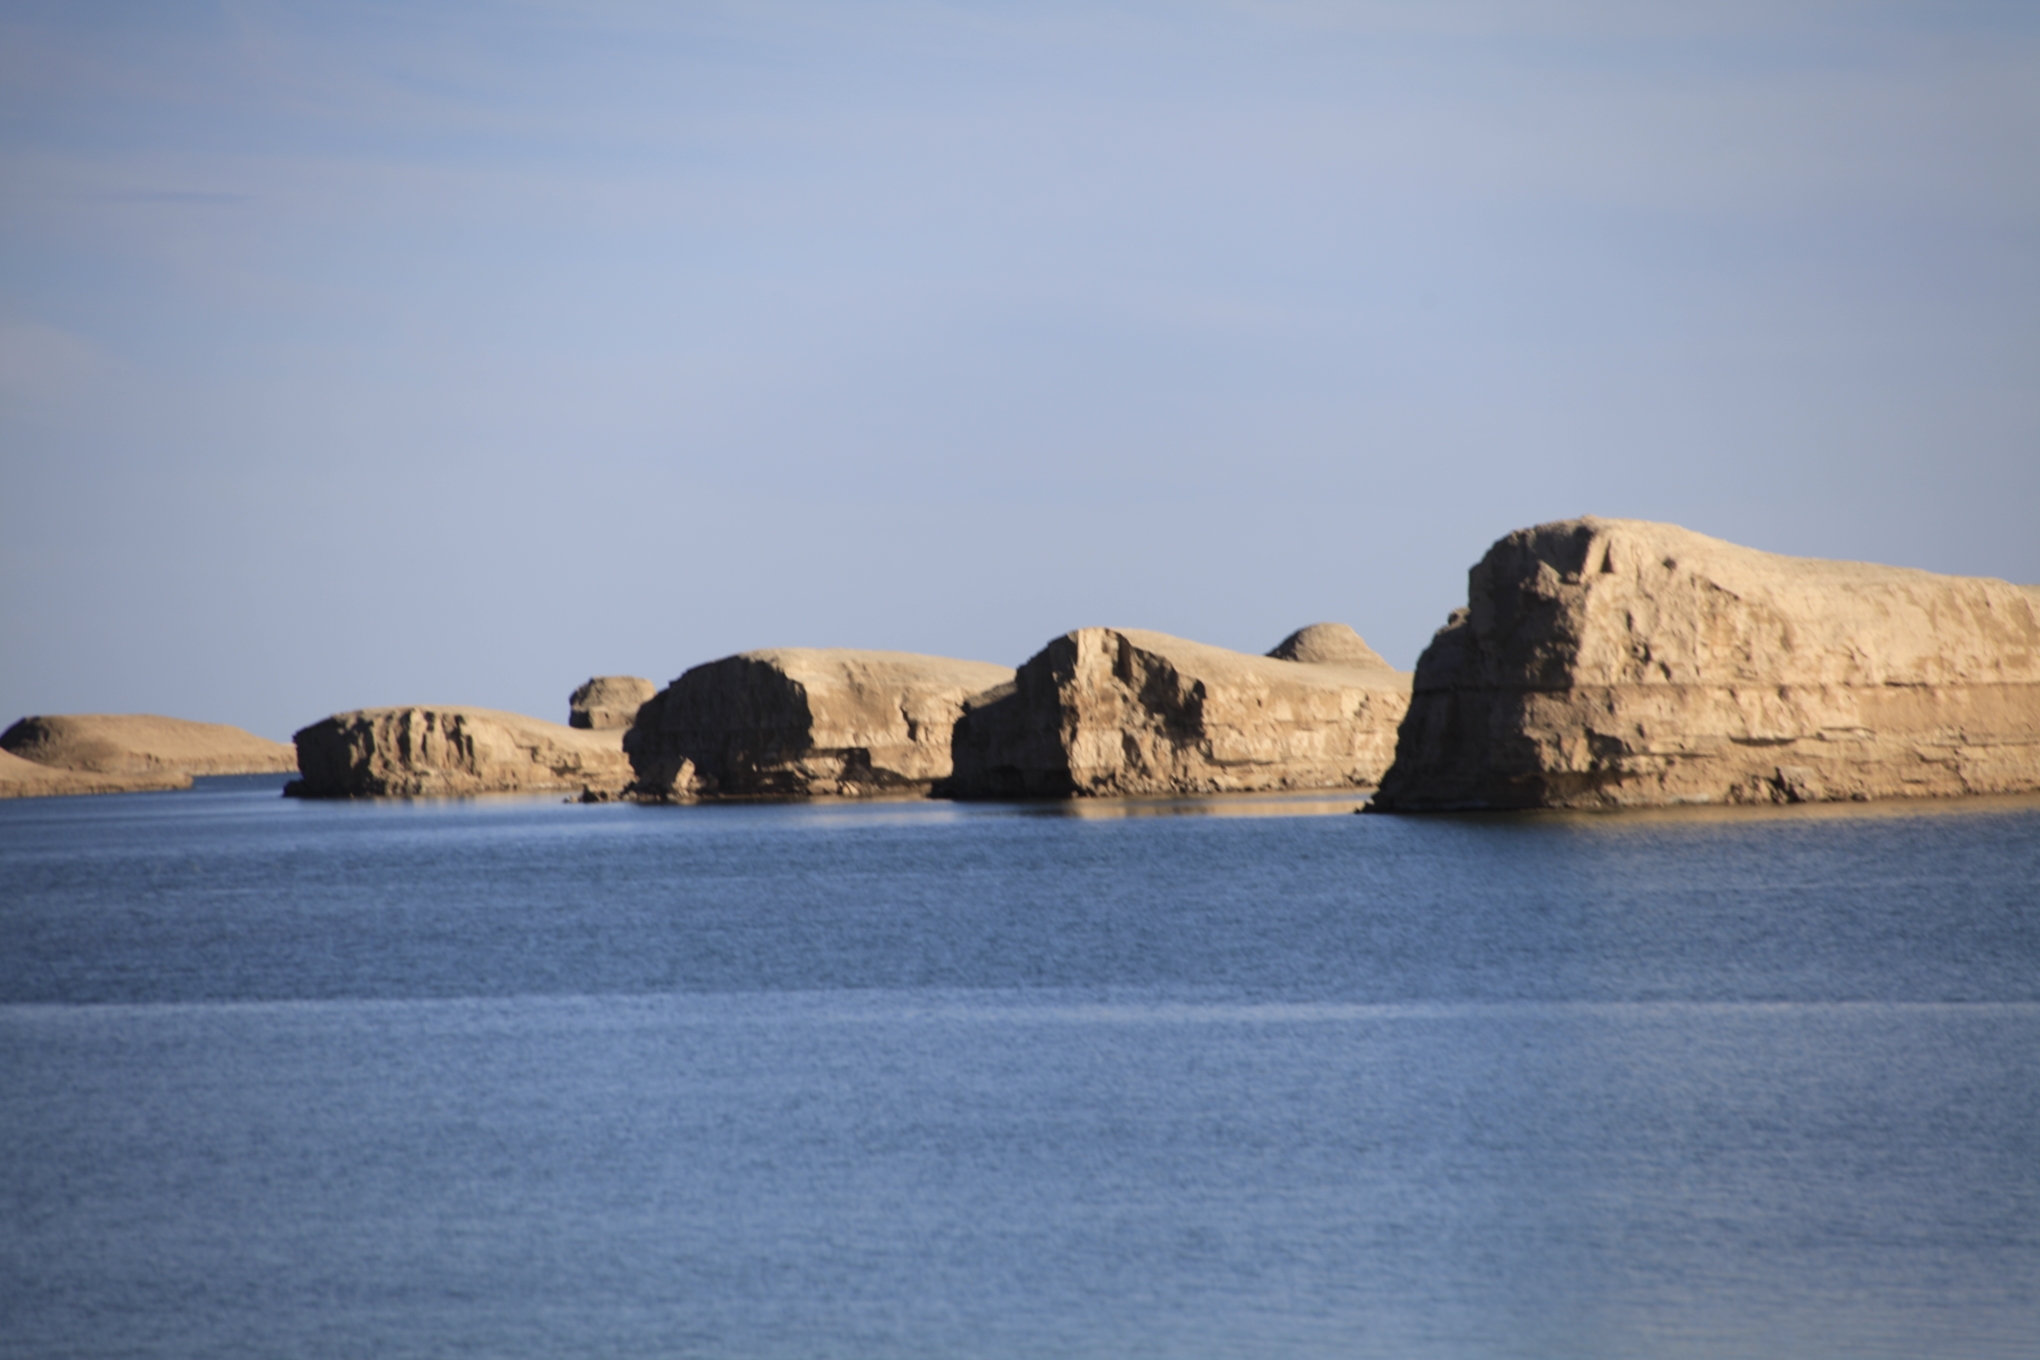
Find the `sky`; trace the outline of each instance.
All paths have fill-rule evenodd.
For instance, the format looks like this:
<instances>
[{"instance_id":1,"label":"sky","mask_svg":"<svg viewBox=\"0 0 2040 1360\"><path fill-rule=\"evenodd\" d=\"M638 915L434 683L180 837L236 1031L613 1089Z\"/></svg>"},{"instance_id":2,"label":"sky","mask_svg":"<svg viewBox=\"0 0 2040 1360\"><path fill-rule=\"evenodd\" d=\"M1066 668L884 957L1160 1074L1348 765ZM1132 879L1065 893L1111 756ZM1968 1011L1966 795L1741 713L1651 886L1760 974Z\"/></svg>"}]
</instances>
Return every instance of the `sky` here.
<instances>
[{"instance_id":1,"label":"sky","mask_svg":"<svg viewBox=\"0 0 2040 1360\"><path fill-rule=\"evenodd\" d=\"M50 3L14 0L0 14L0 724L26 713L147 712L238 724L276 739L335 710L398 703L470 703L564 720L570 688L595 673L670 679L697 662L766 645L877 647L1018 663L1071 627L1140 626L1258 653L1309 621L1344 620L1405 669L1465 593L1465 570L1510 529L1585 513L1663 520L1765 550L2040 582L2040 8L2029 4L1371 2L901 3Z\"/></svg>"}]
</instances>

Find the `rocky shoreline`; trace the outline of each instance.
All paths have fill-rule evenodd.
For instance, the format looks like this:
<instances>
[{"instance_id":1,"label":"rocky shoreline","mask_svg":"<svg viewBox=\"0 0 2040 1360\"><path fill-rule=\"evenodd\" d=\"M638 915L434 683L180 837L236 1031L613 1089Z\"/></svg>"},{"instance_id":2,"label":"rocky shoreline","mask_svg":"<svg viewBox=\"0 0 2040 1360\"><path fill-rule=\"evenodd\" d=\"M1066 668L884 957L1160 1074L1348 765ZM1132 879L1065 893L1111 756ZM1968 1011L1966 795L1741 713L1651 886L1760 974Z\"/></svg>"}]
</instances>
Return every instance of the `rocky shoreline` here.
<instances>
[{"instance_id":1,"label":"rocky shoreline","mask_svg":"<svg viewBox=\"0 0 2040 1360\"><path fill-rule=\"evenodd\" d=\"M418 797L565 791L587 801L689 802L826 797L1067 798L1376 789L1369 811L1416 812L1836 801L2040 792L2040 586L1763 553L1666 524L1586 517L1524 528L1499 539L1469 574L1468 595L1410 673L1395 671L1346 624L1311 624L1259 656L1138 629L1083 627L1053 639L1019 667L907 653L793 647L746 652L691 667L662 689L642 677L596 676L572 692L566 724L467 706L404 706L339 713L300 729L288 747L233 728L132 714L24 718L0 737L0 797L185 788L197 774L298 770L286 794L310 798Z\"/></svg>"}]
</instances>

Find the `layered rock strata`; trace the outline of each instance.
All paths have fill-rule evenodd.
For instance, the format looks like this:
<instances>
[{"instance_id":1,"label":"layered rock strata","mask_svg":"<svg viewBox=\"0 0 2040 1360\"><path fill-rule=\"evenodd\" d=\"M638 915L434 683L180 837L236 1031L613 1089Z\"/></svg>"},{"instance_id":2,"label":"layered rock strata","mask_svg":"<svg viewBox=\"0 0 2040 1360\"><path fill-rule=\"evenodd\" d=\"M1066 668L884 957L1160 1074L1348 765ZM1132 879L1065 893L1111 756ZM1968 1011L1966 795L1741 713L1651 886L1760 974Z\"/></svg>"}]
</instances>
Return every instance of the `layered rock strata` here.
<instances>
[{"instance_id":1,"label":"layered rock strata","mask_svg":"<svg viewBox=\"0 0 2040 1360\"><path fill-rule=\"evenodd\" d=\"M296 760L302 777L285 787L287 795L312 798L455 796L566 790L597 797L619 793L631 778L619 731L581 730L517 714L477 708L416 706L369 709L338 714L296 732Z\"/></svg>"},{"instance_id":2,"label":"layered rock strata","mask_svg":"<svg viewBox=\"0 0 2040 1360\"><path fill-rule=\"evenodd\" d=\"M1299 657L1253 656L1147 631L1087 627L1057 638L1020 668L1011 684L972 698L955 730L953 775L937 792L961 798L1171 794L1372 787L1389 765L1397 726L1408 705L1410 675L1393 670L1343 625L1318 625L1295 634L1277 649Z\"/></svg>"},{"instance_id":3,"label":"layered rock strata","mask_svg":"<svg viewBox=\"0 0 2040 1360\"><path fill-rule=\"evenodd\" d=\"M2040 588L1870 564L1785 557L1744 548L1666 524L1588 517L1526 528L1499 540L1469 575L1468 607L1454 613L1423 655L1393 766L1372 806L1383 811L1821 801L2040 790Z\"/></svg>"},{"instance_id":4,"label":"layered rock strata","mask_svg":"<svg viewBox=\"0 0 2040 1360\"><path fill-rule=\"evenodd\" d=\"M641 707L624 743L636 775L633 793L652 800L924 794L951 771L951 733L968 697L1012 679L1012 669L987 663L894 652L794 648L746 652L692 668Z\"/></svg>"},{"instance_id":5,"label":"layered rock strata","mask_svg":"<svg viewBox=\"0 0 2040 1360\"><path fill-rule=\"evenodd\" d=\"M293 747L262 738L237 727L150 715L81 714L32 716L19 720L0 735L0 750L38 766L88 777L89 790L77 780L68 781L80 791L115 791L188 787L192 776L284 772L296 767ZM36 782L34 775L21 772L14 785Z\"/></svg>"},{"instance_id":6,"label":"layered rock strata","mask_svg":"<svg viewBox=\"0 0 2040 1360\"><path fill-rule=\"evenodd\" d=\"M656 693L656 687L650 680L632 676L605 676L592 678L574 690L570 698L568 726L588 730L628 729L632 723L640 706Z\"/></svg>"}]
</instances>

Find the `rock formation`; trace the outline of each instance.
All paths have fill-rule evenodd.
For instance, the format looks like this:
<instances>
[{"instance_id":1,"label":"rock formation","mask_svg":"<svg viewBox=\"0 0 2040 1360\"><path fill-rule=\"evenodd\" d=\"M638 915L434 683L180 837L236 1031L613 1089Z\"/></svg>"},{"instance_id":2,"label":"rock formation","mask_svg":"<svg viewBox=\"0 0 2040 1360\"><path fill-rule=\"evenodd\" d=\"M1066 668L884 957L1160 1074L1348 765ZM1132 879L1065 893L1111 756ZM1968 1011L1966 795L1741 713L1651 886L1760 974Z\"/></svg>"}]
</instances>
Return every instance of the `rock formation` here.
<instances>
[{"instance_id":1,"label":"rock formation","mask_svg":"<svg viewBox=\"0 0 2040 1360\"><path fill-rule=\"evenodd\" d=\"M1314 664L1337 664L1372 669L1390 669L1387 662L1367 644L1356 631L1346 624L1329 622L1310 625L1291 634L1267 654L1271 658Z\"/></svg>"},{"instance_id":2,"label":"rock formation","mask_svg":"<svg viewBox=\"0 0 2040 1360\"><path fill-rule=\"evenodd\" d=\"M521 715L479 708L414 706L360 710L335 715L295 733L297 765L303 776L286 787L285 794L302 797L445 796L570 790L596 797L618 793L631 779L619 732L580 730Z\"/></svg>"},{"instance_id":3,"label":"rock formation","mask_svg":"<svg viewBox=\"0 0 2040 1360\"><path fill-rule=\"evenodd\" d=\"M603 676L592 678L574 690L570 698L569 727L591 730L626 729L631 726L639 707L657 691L651 680L632 676Z\"/></svg>"},{"instance_id":4,"label":"rock formation","mask_svg":"<svg viewBox=\"0 0 2040 1360\"><path fill-rule=\"evenodd\" d=\"M1524 529L1499 540L1469 575L1468 608L1456 611L1422 656L1394 764L1372 806L1381 811L1812 801L2040 790L2040 588L1877 565L1785 557L1747 549L1666 524L1587 517Z\"/></svg>"},{"instance_id":5,"label":"rock formation","mask_svg":"<svg viewBox=\"0 0 2040 1360\"><path fill-rule=\"evenodd\" d=\"M285 772L295 768L295 753L289 745L261 738L238 727L148 715L40 715L20 719L0 735L0 749L36 765L97 778L97 791L186 787L196 775ZM25 773L17 783L33 780Z\"/></svg>"},{"instance_id":6,"label":"rock formation","mask_svg":"<svg viewBox=\"0 0 2040 1360\"><path fill-rule=\"evenodd\" d=\"M1299 631L1276 650L1289 656L1252 656L1148 631L1084 628L1057 638L1020 668L1012 683L972 698L955 731L953 777L937 790L955 797L1138 795L1364 787L1375 785L1390 761L1398 722L1407 708L1410 676L1389 667L1347 627L1321 624Z\"/></svg>"},{"instance_id":7,"label":"rock formation","mask_svg":"<svg viewBox=\"0 0 2040 1360\"><path fill-rule=\"evenodd\" d=\"M190 775L174 771L136 772L120 774L102 774L58 768L27 760L0 749L0 798L31 797L167 790L189 788L193 779Z\"/></svg>"},{"instance_id":8,"label":"rock formation","mask_svg":"<svg viewBox=\"0 0 2040 1360\"><path fill-rule=\"evenodd\" d=\"M624 742L637 778L632 790L640 797L666 799L922 794L950 773L952 731L966 697L1012 679L1012 669L986 663L894 652L795 648L747 652L691 668L642 707Z\"/></svg>"}]
</instances>

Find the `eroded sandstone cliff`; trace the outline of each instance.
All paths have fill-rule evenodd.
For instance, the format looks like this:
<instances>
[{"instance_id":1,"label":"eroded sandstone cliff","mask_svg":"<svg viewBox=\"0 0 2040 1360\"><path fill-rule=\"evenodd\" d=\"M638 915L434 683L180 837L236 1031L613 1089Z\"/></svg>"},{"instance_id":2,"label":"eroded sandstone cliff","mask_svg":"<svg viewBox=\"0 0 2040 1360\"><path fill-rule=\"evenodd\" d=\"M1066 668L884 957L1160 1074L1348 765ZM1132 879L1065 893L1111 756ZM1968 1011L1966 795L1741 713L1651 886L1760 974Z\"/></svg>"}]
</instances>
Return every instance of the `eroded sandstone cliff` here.
<instances>
[{"instance_id":1,"label":"eroded sandstone cliff","mask_svg":"<svg viewBox=\"0 0 2040 1360\"><path fill-rule=\"evenodd\" d=\"M1153 632L1104 628L1079 629L1054 640L1021 667L1012 683L972 698L955 730L953 776L937 790L955 797L1052 797L1260 791L1373 786L1390 763L1398 723L1407 707L1410 676L1392 669L1343 625L1318 625L1294 635L1278 648L1299 658L1253 656Z\"/></svg>"},{"instance_id":2,"label":"eroded sandstone cliff","mask_svg":"<svg viewBox=\"0 0 2040 1360\"><path fill-rule=\"evenodd\" d=\"M1804 801L2040 790L2040 588L1884 566L1779 556L1730 544L1671 525L1589 517L1523 529L1500 540L1470 573L1468 607L1455 612L1421 658L1395 761L1372 806L1382 811Z\"/></svg>"},{"instance_id":3,"label":"eroded sandstone cliff","mask_svg":"<svg viewBox=\"0 0 2040 1360\"><path fill-rule=\"evenodd\" d=\"M631 778L618 730L581 730L517 714L477 708L414 706L359 710L335 715L295 733L297 763L302 777L285 788L288 795L303 797L445 796L562 790L614 796Z\"/></svg>"},{"instance_id":4,"label":"eroded sandstone cliff","mask_svg":"<svg viewBox=\"0 0 2040 1360\"><path fill-rule=\"evenodd\" d=\"M624 743L636 774L635 794L656 799L834 796L923 793L951 772L951 732L967 697L1011 679L1011 668L978 662L894 652L793 648L747 652L692 668L641 707Z\"/></svg>"},{"instance_id":5,"label":"eroded sandstone cliff","mask_svg":"<svg viewBox=\"0 0 2040 1360\"><path fill-rule=\"evenodd\" d=\"M657 691L651 680L632 676L602 676L592 678L574 690L570 698L569 726L589 730L627 729L632 723L639 707Z\"/></svg>"}]
</instances>

